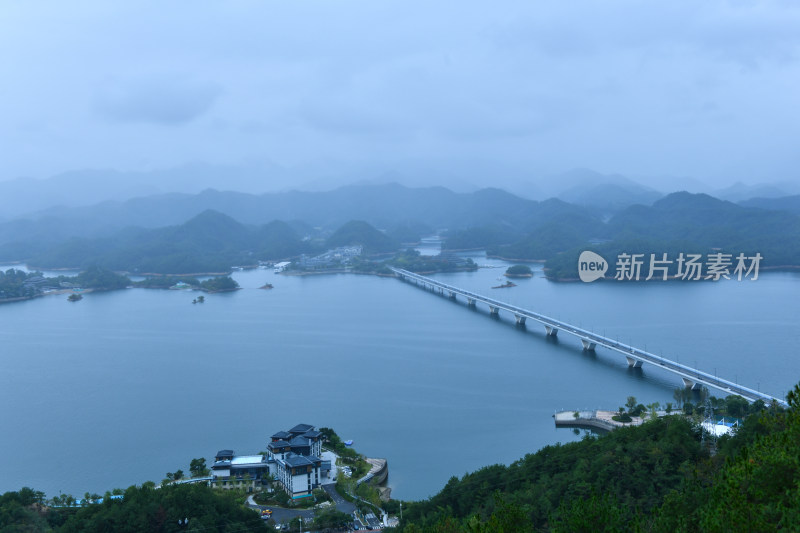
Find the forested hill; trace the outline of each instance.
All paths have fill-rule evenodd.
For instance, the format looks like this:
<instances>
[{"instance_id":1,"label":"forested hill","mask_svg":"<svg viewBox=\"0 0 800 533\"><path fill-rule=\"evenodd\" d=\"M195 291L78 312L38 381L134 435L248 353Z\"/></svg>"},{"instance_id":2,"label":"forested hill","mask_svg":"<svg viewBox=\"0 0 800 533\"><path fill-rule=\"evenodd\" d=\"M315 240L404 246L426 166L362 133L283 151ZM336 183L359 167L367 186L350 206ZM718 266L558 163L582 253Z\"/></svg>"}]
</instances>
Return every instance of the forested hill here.
<instances>
[{"instance_id":1,"label":"forested hill","mask_svg":"<svg viewBox=\"0 0 800 533\"><path fill-rule=\"evenodd\" d=\"M338 229L327 239L326 244L327 248L335 248L343 246L357 245L361 245L366 253L384 253L397 251L399 246L399 242L376 229L364 221L350 221Z\"/></svg>"},{"instance_id":2,"label":"forested hill","mask_svg":"<svg viewBox=\"0 0 800 533\"><path fill-rule=\"evenodd\" d=\"M460 479L453 477L440 493L425 501L404 505L403 533L466 531L486 533L548 531L646 531L670 533L677 531L706 531L710 532L800 530L800 387L789 394L789 411L767 410L748 416L734 437L722 437L715 443L691 422L677 415L652 420L641 426L619 429L603 437L588 437L579 442L558 446L549 446L506 467L502 465L489 466Z\"/></svg>"},{"instance_id":3,"label":"forested hill","mask_svg":"<svg viewBox=\"0 0 800 533\"><path fill-rule=\"evenodd\" d=\"M745 207L702 194L672 193L649 206L633 204L607 219L594 210L553 199L541 202L526 200L497 189L486 189L469 194L457 194L442 188L411 189L397 185L377 186L348 187L325 193L288 193L256 196L247 194L207 191L198 195L169 195L56 211L35 220L19 220L0 224L0 261L26 261L35 267L84 267L94 263L117 271L170 273L225 272L233 265L252 264L258 260L288 258L346 244L364 244L368 253L388 252L434 231L447 228L445 247L451 250L484 249L491 255L513 260L546 260L546 273L553 279L577 279L577 258L582 250L591 249L613 263L619 253L667 255L674 260L680 252L706 255L713 252L762 256L761 268L800 266L800 215L785 211ZM159 226L164 220L178 220L170 225ZM674 275L677 265L673 262L670 273Z\"/></svg>"},{"instance_id":4,"label":"forested hill","mask_svg":"<svg viewBox=\"0 0 800 533\"><path fill-rule=\"evenodd\" d=\"M213 272L228 272L233 265L255 263L261 259L279 259L314 250L288 223L276 221L257 227L246 226L223 214L207 210L182 225L155 229L129 228L104 238L72 238L55 245L41 242L12 243L0 247L0 260L23 260L34 266L44 268L71 268L82 269L94 265L112 270L145 273L175 274Z\"/></svg>"},{"instance_id":5,"label":"forested hill","mask_svg":"<svg viewBox=\"0 0 800 533\"><path fill-rule=\"evenodd\" d=\"M754 198L740 202L740 205L747 207L756 207L764 209L788 211L800 215L800 195L794 195L775 198Z\"/></svg>"},{"instance_id":6,"label":"forested hill","mask_svg":"<svg viewBox=\"0 0 800 533\"><path fill-rule=\"evenodd\" d=\"M232 217L244 224L260 225L273 220L299 221L332 230L351 220L362 220L380 229L392 230L402 226L422 224L431 229L447 228L458 229L492 223L523 227L540 212L540 202L527 200L498 189L485 189L470 193L456 193L442 187L410 188L395 184L344 187L328 192L289 192L258 195L210 190L197 194L169 194L143 197L122 202L110 201L87 207L54 208L0 224L0 244L16 241L62 239L74 236L87 237L106 236L126 227L156 228L181 224L204 211L210 209Z\"/></svg>"},{"instance_id":7,"label":"forested hill","mask_svg":"<svg viewBox=\"0 0 800 533\"><path fill-rule=\"evenodd\" d=\"M745 207L705 195L682 192L669 195L650 206L636 205L626 208L606 222L598 223L589 217L565 217L537 227L534 231L511 243L501 243L486 247L490 254L513 259L545 260L548 275L556 279L577 279L577 260L581 251L591 249L611 261L620 253L665 254L674 259L679 252L707 254L718 251L734 254L743 253L749 256L759 253L763 256L762 267L800 266L800 216L787 212ZM678 268L673 264L671 272Z\"/></svg>"}]
</instances>

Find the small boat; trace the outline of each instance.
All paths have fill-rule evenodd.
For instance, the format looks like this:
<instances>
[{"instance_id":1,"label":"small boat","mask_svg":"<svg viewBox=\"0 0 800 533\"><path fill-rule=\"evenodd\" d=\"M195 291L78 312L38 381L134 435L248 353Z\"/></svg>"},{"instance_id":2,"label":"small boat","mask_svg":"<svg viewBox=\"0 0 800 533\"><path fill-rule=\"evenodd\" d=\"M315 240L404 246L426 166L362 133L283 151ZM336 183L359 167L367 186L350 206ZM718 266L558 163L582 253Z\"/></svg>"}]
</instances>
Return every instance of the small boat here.
<instances>
[{"instance_id":1,"label":"small boat","mask_svg":"<svg viewBox=\"0 0 800 533\"><path fill-rule=\"evenodd\" d=\"M347 440L343 443L347 446L352 446L353 442L353 440Z\"/></svg>"}]
</instances>

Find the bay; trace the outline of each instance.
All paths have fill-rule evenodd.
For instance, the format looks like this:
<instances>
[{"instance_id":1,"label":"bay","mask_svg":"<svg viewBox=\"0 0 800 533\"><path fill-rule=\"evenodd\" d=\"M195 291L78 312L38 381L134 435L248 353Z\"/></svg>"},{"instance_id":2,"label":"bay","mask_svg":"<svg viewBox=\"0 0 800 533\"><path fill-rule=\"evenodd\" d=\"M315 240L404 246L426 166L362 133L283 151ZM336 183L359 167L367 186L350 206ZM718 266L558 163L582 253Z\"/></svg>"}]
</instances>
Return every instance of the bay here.
<instances>
[{"instance_id":1,"label":"bay","mask_svg":"<svg viewBox=\"0 0 800 533\"><path fill-rule=\"evenodd\" d=\"M436 493L449 478L494 463L508 463L549 444L579 439L570 430L555 430L551 414L560 409L617 408L632 394L643 403L671 401L678 378L647 365L640 371L628 369L624 358L609 352L584 353L577 338L546 339L542 327L516 328L512 317L489 318L487 309L473 309L394 279L352 275L284 276L263 269L234 273L243 290L206 296L206 303L193 305L194 292L134 289L86 295L81 302L67 303L63 294L0 306L0 492L30 486L49 494L97 492L163 478L165 473L187 468L191 457L211 457L225 447L245 454L264 450L271 433L301 423L332 427L365 455L388 458L393 496L405 499L422 498ZM497 290L507 263L476 254L473 260L486 267L472 273L438 274L438 279L564 320L782 397L800 378L796 348L800 342L800 274L763 272L757 281L702 283L554 283L544 279L538 266L532 279L517 280L518 287ZM273 290L257 289L268 281Z\"/></svg>"}]
</instances>

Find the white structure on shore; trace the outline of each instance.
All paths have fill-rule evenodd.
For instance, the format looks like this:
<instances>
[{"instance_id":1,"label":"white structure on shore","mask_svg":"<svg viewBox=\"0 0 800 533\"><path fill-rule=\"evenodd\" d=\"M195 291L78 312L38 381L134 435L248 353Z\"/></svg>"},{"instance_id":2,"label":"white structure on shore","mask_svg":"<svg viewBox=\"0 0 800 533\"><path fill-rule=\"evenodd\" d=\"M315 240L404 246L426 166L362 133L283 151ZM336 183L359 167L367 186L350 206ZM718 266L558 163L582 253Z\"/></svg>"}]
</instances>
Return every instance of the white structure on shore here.
<instances>
[{"instance_id":1,"label":"white structure on shore","mask_svg":"<svg viewBox=\"0 0 800 533\"><path fill-rule=\"evenodd\" d=\"M284 262L280 262L274 265L274 272L277 273L283 272L291 263L292 262L285 261Z\"/></svg>"},{"instance_id":2,"label":"white structure on shore","mask_svg":"<svg viewBox=\"0 0 800 533\"><path fill-rule=\"evenodd\" d=\"M266 456L258 455L236 456L232 450L220 450L215 457L215 461L211 467L211 476L210 483L212 487L227 489L244 488L251 492L271 480L271 470Z\"/></svg>"}]
</instances>

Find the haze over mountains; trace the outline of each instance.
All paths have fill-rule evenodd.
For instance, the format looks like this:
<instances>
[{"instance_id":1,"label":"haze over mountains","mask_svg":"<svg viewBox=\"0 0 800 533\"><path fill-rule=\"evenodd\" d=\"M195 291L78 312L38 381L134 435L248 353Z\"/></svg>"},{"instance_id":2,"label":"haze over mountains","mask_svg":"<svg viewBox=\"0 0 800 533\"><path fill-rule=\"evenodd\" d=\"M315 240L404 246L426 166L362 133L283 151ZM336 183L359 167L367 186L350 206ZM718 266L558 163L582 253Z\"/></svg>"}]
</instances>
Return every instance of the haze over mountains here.
<instances>
[{"instance_id":1,"label":"haze over mountains","mask_svg":"<svg viewBox=\"0 0 800 533\"><path fill-rule=\"evenodd\" d=\"M766 267L800 265L800 216L797 211L797 197L749 200L747 207L704 194L681 192L664 196L621 176L609 176L607 183L584 189L579 185L592 175L587 171L575 171L562 177L563 196L542 201L526 199L496 187L457 193L443 187L410 188L396 183L352 185L324 192L295 191L254 194L208 189L198 193L166 193L75 207L51 207L28 216L0 223L0 261L25 261L34 266L49 268L83 268L96 264L115 270L168 273L222 272L234 265L254 264L258 260L280 260L345 244L364 244L368 253L388 252L438 231L449 250L486 249L491 255L520 260L545 260L557 277L571 278L577 250L591 246L611 254L625 248L642 252L707 251L711 249L764 254Z\"/></svg>"},{"instance_id":2,"label":"haze over mountains","mask_svg":"<svg viewBox=\"0 0 800 533\"><path fill-rule=\"evenodd\" d=\"M613 212L633 204L650 204L666 194L682 190L707 193L718 198L737 202L757 198L776 198L800 193L800 184L786 183L747 185L738 182L719 190L692 178L663 177L632 178L617 174L604 174L588 169L575 169L555 175L539 176L525 174L499 166L495 168L447 169L435 166L427 169L408 164L400 171L375 171L371 169L324 167L321 161L303 168L289 168L267 161L236 165L190 164L179 167L143 172L124 172L94 169L67 172L45 179L20 178L0 181L0 221L21 218L35 219L63 212L62 208L93 206L102 202L124 202L131 199L172 193L197 194L207 189L254 194L294 191L325 192L349 185L379 185L399 183L412 188L439 186L461 193L474 192L482 188L479 184L488 183L526 199L541 200L556 198L579 205Z\"/></svg>"}]
</instances>

